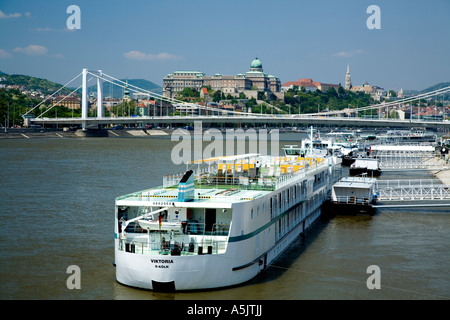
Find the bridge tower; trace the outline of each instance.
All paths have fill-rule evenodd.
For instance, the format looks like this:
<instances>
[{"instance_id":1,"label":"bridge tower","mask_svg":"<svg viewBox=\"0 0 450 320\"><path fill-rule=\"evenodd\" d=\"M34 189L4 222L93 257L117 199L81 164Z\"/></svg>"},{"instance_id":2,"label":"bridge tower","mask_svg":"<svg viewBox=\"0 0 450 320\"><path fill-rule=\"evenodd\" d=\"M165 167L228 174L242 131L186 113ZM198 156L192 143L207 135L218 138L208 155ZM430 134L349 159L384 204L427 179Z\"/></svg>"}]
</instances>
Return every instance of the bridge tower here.
<instances>
[{"instance_id":1,"label":"bridge tower","mask_svg":"<svg viewBox=\"0 0 450 320\"><path fill-rule=\"evenodd\" d=\"M88 100L87 77L88 71L85 67L82 72L82 112L81 116L82 120L82 129L85 130L87 126L88 108Z\"/></svg>"},{"instance_id":2,"label":"bridge tower","mask_svg":"<svg viewBox=\"0 0 450 320\"><path fill-rule=\"evenodd\" d=\"M103 80L101 79L102 75L103 75L102 70L98 70L99 76L98 78L97 76L97 116L98 118L102 118L104 117L103 102Z\"/></svg>"},{"instance_id":3,"label":"bridge tower","mask_svg":"<svg viewBox=\"0 0 450 320\"><path fill-rule=\"evenodd\" d=\"M87 127L88 109L89 108L88 101L88 94L87 79L88 69L84 68L82 72L82 106L81 104L82 111L82 116L81 114L82 122L82 128L84 131ZM103 101L103 81L101 78L103 74L102 70L98 70L97 83L97 118L104 118Z\"/></svg>"},{"instance_id":4,"label":"bridge tower","mask_svg":"<svg viewBox=\"0 0 450 320\"><path fill-rule=\"evenodd\" d=\"M96 129L88 129L87 125L88 121L88 111L89 107L88 98L87 75L89 73L97 78L97 118L104 118L103 97L103 74L102 70L97 70L98 75L88 71L85 67L82 72L82 88L81 111L81 130L77 130L76 135L85 137L90 136L106 136L108 135L107 131L99 127Z\"/></svg>"}]
</instances>

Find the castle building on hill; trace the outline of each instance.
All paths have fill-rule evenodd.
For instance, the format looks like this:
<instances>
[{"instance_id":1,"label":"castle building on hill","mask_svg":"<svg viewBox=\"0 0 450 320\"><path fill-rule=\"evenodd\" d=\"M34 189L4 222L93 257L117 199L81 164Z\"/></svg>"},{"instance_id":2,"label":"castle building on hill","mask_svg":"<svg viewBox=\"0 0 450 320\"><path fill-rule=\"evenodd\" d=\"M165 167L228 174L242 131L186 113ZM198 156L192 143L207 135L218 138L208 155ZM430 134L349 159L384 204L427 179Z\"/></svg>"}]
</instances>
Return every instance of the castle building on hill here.
<instances>
[{"instance_id":1,"label":"castle building on hill","mask_svg":"<svg viewBox=\"0 0 450 320\"><path fill-rule=\"evenodd\" d=\"M257 91L275 94L278 98L282 98L281 86L279 78L264 73L261 61L257 57L251 62L250 69L245 74L227 75L223 75L218 73L211 76L207 76L203 73L198 71L177 71L167 75L163 80L163 95L168 98L174 98L177 93L188 87L195 89L200 92L202 87L210 86L213 91L219 90L226 94L230 94L237 97L242 91L248 98L257 97Z\"/></svg>"}]
</instances>

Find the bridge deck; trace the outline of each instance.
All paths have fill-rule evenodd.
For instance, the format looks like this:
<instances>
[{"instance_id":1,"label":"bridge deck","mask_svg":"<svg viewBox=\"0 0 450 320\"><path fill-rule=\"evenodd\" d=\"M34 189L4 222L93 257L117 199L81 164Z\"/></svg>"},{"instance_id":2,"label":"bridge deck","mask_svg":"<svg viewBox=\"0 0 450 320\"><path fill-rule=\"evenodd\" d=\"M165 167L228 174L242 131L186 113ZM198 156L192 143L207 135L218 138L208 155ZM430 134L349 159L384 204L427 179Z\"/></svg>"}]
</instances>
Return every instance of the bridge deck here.
<instances>
[{"instance_id":1,"label":"bridge deck","mask_svg":"<svg viewBox=\"0 0 450 320\"><path fill-rule=\"evenodd\" d=\"M401 120L395 119L368 119L352 117L332 117L285 115L261 115L257 116L249 115L244 116L166 116L152 117L148 116L134 117L119 117L109 118L105 117L71 118L33 118L29 120L33 124L58 124L62 125L79 124L98 124L102 125L119 124L161 124L192 123L196 121L213 124L232 123L280 124L289 125L299 124L318 125L334 125L349 126L353 127L357 126L376 127L398 127L411 128L419 126L425 126L428 128L450 128L450 122L446 121Z\"/></svg>"}]
</instances>

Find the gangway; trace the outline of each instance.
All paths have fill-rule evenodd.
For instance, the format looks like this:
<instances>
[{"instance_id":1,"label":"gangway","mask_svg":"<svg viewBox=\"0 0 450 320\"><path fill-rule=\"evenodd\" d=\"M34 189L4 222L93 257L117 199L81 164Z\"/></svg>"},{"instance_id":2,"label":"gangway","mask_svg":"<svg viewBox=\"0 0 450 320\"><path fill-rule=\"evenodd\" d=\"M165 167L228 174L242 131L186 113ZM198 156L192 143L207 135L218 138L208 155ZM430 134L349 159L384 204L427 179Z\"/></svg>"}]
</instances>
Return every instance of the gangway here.
<instances>
[{"instance_id":1,"label":"gangway","mask_svg":"<svg viewBox=\"0 0 450 320\"><path fill-rule=\"evenodd\" d=\"M435 149L433 146L415 145L381 145L379 146L373 146L372 148L376 158L378 159L379 167L384 171L399 170L422 169L431 169L436 166L436 162L431 161L435 156Z\"/></svg>"},{"instance_id":2,"label":"gangway","mask_svg":"<svg viewBox=\"0 0 450 320\"><path fill-rule=\"evenodd\" d=\"M411 180L378 180L376 183L376 189L378 194L377 201L403 201L438 200L450 200L450 186L442 183L439 179L413 179Z\"/></svg>"}]
</instances>

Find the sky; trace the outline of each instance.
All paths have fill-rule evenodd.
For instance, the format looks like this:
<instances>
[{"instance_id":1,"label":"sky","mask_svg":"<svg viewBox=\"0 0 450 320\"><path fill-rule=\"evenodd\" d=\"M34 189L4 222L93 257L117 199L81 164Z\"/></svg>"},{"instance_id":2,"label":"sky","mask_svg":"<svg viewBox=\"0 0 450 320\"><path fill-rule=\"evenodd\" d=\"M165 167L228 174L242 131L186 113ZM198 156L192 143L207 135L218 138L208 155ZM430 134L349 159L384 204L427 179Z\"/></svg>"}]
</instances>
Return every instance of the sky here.
<instances>
[{"instance_id":1,"label":"sky","mask_svg":"<svg viewBox=\"0 0 450 320\"><path fill-rule=\"evenodd\" d=\"M265 73L278 77L282 83L307 78L326 83L344 84L346 70L349 63L353 86L367 83L382 87L386 90L421 90L437 83L450 81L450 24L447 19L450 12L450 0L338 0L229 0L225 1L205 0L129 0L125 1L111 0L0 0L0 71L10 74L25 74L65 84L84 69L99 70L120 79L146 79L162 86L164 76L178 70L197 70L210 76L216 73L231 75L248 72L252 59L259 57ZM67 20L73 24L73 11L66 12L71 4L80 8L79 29L68 30ZM373 11L366 12L370 5L378 6L380 14L377 20ZM371 23L379 22L379 29L368 29L367 20Z\"/></svg>"}]
</instances>

